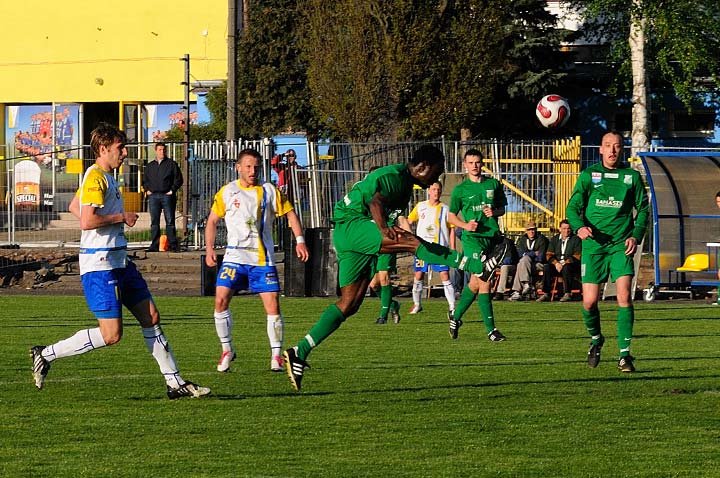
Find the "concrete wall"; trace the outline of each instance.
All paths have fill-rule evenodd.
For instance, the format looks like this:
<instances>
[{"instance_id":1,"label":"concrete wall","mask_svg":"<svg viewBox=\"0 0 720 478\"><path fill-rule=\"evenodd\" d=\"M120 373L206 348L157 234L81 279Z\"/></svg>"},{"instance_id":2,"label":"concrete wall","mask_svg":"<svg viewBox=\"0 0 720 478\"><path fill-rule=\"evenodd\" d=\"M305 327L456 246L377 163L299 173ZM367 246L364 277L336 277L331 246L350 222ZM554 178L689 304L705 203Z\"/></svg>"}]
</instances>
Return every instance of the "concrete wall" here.
<instances>
[{"instance_id":1,"label":"concrete wall","mask_svg":"<svg viewBox=\"0 0 720 478\"><path fill-rule=\"evenodd\" d=\"M227 75L227 0L205 0L201 2L186 0L126 0L118 2L24 0L2 2L2 29L0 45L0 103L101 102L135 101L150 102L183 102L184 63L178 60L186 53L190 54L192 76L196 79L225 79Z\"/></svg>"}]
</instances>

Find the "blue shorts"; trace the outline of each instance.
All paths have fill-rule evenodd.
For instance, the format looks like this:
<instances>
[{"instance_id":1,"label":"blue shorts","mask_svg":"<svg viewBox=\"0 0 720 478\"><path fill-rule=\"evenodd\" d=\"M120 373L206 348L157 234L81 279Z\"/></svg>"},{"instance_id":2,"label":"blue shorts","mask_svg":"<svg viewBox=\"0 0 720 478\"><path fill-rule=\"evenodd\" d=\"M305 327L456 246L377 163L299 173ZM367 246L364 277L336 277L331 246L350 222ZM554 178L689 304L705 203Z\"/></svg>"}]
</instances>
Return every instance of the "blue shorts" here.
<instances>
[{"instance_id":1,"label":"blue shorts","mask_svg":"<svg viewBox=\"0 0 720 478\"><path fill-rule=\"evenodd\" d=\"M223 262L219 268L215 286L220 286L229 288L234 291L241 290L249 290L253 293L276 292L280 291L279 281L276 266L256 266L239 264L227 262Z\"/></svg>"},{"instance_id":2,"label":"blue shorts","mask_svg":"<svg viewBox=\"0 0 720 478\"><path fill-rule=\"evenodd\" d=\"M81 280L87 305L97 319L122 318L122 306L124 305L129 308L152 296L145 281L132 262L128 262L127 267L104 271L87 272L81 276Z\"/></svg>"},{"instance_id":3,"label":"blue shorts","mask_svg":"<svg viewBox=\"0 0 720 478\"><path fill-rule=\"evenodd\" d=\"M449 266L445 265L432 264L428 264L424 261L415 257L415 266L414 268L415 272L420 272L427 273L431 267L433 271L438 272L446 272L450 270Z\"/></svg>"}]
</instances>

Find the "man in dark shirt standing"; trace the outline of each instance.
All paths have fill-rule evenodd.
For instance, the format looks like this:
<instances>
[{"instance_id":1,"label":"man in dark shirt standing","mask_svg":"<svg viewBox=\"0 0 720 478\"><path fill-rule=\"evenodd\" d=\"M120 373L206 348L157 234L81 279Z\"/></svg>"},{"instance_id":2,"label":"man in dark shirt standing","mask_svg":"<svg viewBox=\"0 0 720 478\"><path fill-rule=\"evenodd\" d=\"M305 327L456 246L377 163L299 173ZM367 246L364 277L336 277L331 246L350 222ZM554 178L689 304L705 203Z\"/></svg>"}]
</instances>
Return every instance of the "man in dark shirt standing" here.
<instances>
[{"instance_id":1,"label":"man in dark shirt standing","mask_svg":"<svg viewBox=\"0 0 720 478\"><path fill-rule=\"evenodd\" d=\"M182 172L176 162L165 156L166 145L159 141L155 146L156 160L148 163L144 169L143 186L148 202L148 207L151 218L151 244L147 251L154 252L159 250L160 228L160 211L164 213L169 250L176 252L180 251L176 234L175 219L177 196L177 192L183 184Z\"/></svg>"}]
</instances>

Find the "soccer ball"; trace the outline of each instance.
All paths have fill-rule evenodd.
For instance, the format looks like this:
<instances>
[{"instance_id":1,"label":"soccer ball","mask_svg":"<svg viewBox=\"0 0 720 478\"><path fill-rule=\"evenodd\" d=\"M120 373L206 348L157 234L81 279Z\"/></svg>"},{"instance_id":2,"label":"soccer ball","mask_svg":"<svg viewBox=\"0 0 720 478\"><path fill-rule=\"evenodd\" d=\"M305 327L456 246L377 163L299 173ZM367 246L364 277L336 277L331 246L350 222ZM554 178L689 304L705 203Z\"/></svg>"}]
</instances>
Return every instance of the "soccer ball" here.
<instances>
[{"instance_id":1,"label":"soccer ball","mask_svg":"<svg viewBox=\"0 0 720 478\"><path fill-rule=\"evenodd\" d=\"M551 94L543 97L538 103L536 109L536 115L540 122L544 127L553 129L562 127L566 123L570 116L570 107L568 101L564 98L555 94Z\"/></svg>"}]
</instances>

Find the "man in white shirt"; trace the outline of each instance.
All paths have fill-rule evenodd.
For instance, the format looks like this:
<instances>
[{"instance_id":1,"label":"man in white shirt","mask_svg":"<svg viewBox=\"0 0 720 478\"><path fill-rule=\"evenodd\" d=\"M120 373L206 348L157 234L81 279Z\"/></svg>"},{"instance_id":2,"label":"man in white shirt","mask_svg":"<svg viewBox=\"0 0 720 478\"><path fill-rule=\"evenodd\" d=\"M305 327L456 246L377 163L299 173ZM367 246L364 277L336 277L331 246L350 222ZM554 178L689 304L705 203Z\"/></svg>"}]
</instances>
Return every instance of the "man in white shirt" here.
<instances>
[{"instance_id":1,"label":"man in white shirt","mask_svg":"<svg viewBox=\"0 0 720 478\"><path fill-rule=\"evenodd\" d=\"M240 178L223 186L215 196L205 229L206 252L206 266L213 267L217 265L217 258L214 249L218 222L224 218L227 230L227 241L226 252L217 274L214 316L216 330L222 346L222 352L217 367L218 372L227 372L236 356L232 341L232 318L229 307L232 297L237 290L248 289L260 296L267 315L267 332L271 348L271 371L283 372L282 347L284 328L279 302L279 280L273 257L274 249L272 230L276 217L285 215L296 239L296 254L301 261L307 261L309 254L303 236L302 226L291 202L270 182L258 186L261 158L260 153L252 149L246 149L239 152L236 168Z\"/></svg>"}]
</instances>

